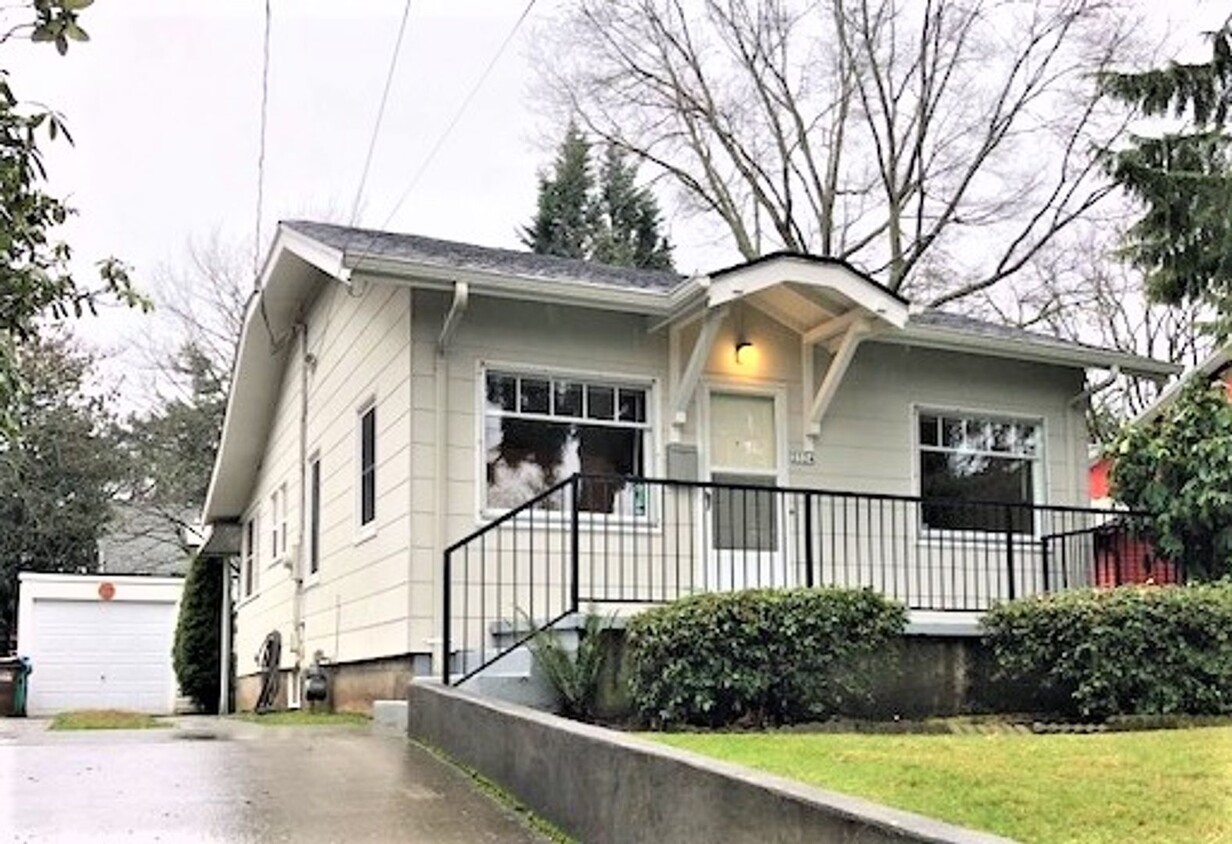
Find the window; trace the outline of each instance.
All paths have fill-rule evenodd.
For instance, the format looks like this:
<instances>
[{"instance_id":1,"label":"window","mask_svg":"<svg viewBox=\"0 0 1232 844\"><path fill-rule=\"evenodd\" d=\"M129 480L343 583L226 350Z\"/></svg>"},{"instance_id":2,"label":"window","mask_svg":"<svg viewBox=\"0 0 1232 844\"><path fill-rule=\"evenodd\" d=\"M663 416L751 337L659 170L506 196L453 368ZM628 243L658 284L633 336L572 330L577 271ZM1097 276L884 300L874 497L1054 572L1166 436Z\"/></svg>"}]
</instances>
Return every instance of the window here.
<instances>
[{"instance_id":1,"label":"window","mask_svg":"<svg viewBox=\"0 0 1232 844\"><path fill-rule=\"evenodd\" d=\"M922 509L924 527L936 529L1032 533L1031 506L1035 503L1038 468L1042 449L1039 422L979 416L922 412L918 416L921 497L925 499ZM1029 506L1004 507L1005 504Z\"/></svg>"},{"instance_id":2,"label":"window","mask_svg":"<svg viewBox=\"0 0 1232 844\"><path fill-rule=\"evenodd\" d=\"M275 562L287 553L287 494L286 485L282 484L271 496L271 563Z\"/></svg>"},{"instance_id":3,"label":"window","mask_svg":"<svg viewBox=\"0 0 1232 844\"><path fill-rule=\"evenodd\" d=\"M255 588L257 547L257 520L255 516L247 521L244 531L242 545L243 591L243 596L247 597L253 594Z\"/></svg>"},{"instance_id":4,"label":"window","mask_svg":"<svg viewBox=\"0 0 1232 844\"><path fill-rule=\"evenodd\" d=\"M359 468L359 523L362 528L375 523L376 496L376 405L369 405L360 413L359 432L360 439Z\"/></svg>"},{"instance_id":5,"label":"window","mask_svg":"<svg viewBox=\"0 0 1232 844\"><path fill-rule=\"evenodd\" d=\"M310 490L309 511L309 575L316 574L319 570L320 555L321 477L321 467L320 458L316 457L310 462L309 477Z\"/></svg>"},{"instance_id":6,"label":"window","mask_svg":"<svg viewBox=\"0 0 1232 844\"><path fill-rule=\"evenodd\" d=\"M513 508L578 472L596 475L644 475L648 432L648 388L644 385L489 371L485 378L486 395L484 421L486 457L485 509ZM588 483L582 490L579 505L582 511L643 515L646 508L645 492L630 484ZM551 506L560 506L560 501L553 499Z\"/></svg>"}]
</instances>

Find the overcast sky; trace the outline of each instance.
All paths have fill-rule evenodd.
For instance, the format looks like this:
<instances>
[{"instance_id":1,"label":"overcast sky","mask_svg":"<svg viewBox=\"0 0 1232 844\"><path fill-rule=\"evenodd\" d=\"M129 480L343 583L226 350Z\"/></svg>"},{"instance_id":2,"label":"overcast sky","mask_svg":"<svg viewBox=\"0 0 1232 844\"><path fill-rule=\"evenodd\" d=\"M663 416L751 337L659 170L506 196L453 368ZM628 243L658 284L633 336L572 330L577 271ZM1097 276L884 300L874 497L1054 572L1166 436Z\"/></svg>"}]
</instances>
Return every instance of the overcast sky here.
<instances>
[{"instance_id":1,"label":"overcast sky","mask_svg":"<svg viewBox=\"0 0 1232 844\"><path fill-rule=\"evenodd\" d=\"M188 238L206 238L215 230L234 243L252 239L255 221L263 18L262 0L98 0L82 17L93 41L74 45L64 59L46 45L8 44L5 60L19 98L43 102L64 114L77 145L55 144L48 149L53 190L81 211L67 231L83 271L104 255L114 255L135 266L137 282L149 288L155 268L180 264ZM548 162L557 128L532 105L533 82L534 32L565 0L542 0L443 148L395 217L389 215L431 147L522 11L523 0L415 0L363 201L359 223L492 246L517 246L515 229L534 209L536 170ZM277 0L273 1L263 235L267 240L278 218L349 219L403 7L402 0ZM80 334L109 351L122 353L149 326L148 318L110 313L82 325ZM670 221L680 270L713 269L734 254L706 243L678 220ZM1167 9L1172 27L1181 33L1214 23L1227 5L1196 0L1160 4L1143 2L1144 9Z\"/></svg>"}]
</instances>

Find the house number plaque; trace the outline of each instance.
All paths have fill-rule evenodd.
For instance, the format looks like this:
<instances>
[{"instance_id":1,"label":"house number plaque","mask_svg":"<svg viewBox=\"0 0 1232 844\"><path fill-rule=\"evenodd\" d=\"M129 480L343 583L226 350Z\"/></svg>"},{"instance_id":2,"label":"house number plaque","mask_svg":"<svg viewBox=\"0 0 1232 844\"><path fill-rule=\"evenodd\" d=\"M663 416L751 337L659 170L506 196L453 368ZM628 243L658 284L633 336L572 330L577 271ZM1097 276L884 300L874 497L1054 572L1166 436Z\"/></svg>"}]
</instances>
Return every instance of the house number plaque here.
<instances>
[{"instance_id":1,"label":"house number plaque","mask_svg":"<svg viewBox=\"0 0 1232 844\"><path fill-rule=\"evenodd\" d=\"M792 465L797 465L810 466L815 465L815 452L810 449L800 449L796 450L792 450L789 455L789 460Z\"/></svg>"}]
</instances>

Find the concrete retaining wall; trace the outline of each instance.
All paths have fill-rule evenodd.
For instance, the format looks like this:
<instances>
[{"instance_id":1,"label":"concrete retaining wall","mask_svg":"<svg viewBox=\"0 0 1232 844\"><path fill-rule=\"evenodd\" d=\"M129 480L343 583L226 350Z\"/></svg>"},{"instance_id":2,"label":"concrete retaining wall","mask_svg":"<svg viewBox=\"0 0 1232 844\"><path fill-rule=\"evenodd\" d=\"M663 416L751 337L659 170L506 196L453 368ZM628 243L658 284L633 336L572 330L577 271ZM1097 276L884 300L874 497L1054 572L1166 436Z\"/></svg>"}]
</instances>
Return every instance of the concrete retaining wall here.
<instances>
[{"instance_id":1,"label":"concrete retaining wall","mask_svg":"<svg viewBox=\"0 0 1232 844\"><path fill-rule=\"evenodd\" d=\"M415 680L408 686L408 733L498 783L528 807L585 844L648 842L805 842L993 844L1002 839L734 766L601 728L581 724L522 707L484 699L425 680Z\"/></svg>"}]
</instances>

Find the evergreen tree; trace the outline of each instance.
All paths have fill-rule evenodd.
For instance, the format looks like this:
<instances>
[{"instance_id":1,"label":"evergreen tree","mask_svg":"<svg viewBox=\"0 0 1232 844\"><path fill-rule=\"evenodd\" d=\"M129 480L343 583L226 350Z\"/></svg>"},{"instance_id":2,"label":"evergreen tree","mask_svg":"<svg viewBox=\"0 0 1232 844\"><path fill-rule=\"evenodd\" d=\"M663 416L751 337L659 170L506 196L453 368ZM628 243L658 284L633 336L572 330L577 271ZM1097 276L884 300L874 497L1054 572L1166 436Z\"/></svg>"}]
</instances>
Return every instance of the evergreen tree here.
<instances>
[{"instance_id":1,"label":"evergreen tree","mask_svg":"<svg viewBox=\"0 0 1232 844\"><path fill-rule=\"evenodd\" d=\"M615 146L609 145L606 150L594 204L596 223L591 258L602 263L624 266L659 269L672 269L671 245L660 232L661 217L656 199L648 187L638 187L636 183L637 167L627 162L625 155Z\"/></svg>"},{"instance_id":2,"label":"evergreen tree","mask_svg":"<svg viewBox=\"0 0 1232 844\"><path fill-rule=\"evenodd\" d=\"M574 258L587 258L594 225L590 199L594 184L590 161L590 146L575 124L571 123L559 150L550 175L540 174L537 212L529 225L522 230L521 241L535 253Z\"/></svg>"},{"instance_id":3,"label":"evergreen tree","mask_svg":"<svg viewBox=\"0 0 1232 844\"><path fill-rule=\"evenodd\" d=\"M550 175L540 175L537 213L520 234L523 243L537 253L584 259L612 265L659 269L672 269L671 246L660 230L662 221L657 201L649 188L636 183L637 169L616 146L607 146L597 181L592 171L591 146L574 123L570 123Z\"/></svg>"},{"instance_id":4,"label":"evergreen tree","mask_svg":"<svg viewBox=\"0 0 1232 844\"><path fill-rule=\"evenodd\" d=\"M62 338L32 338L17 347L17 372L23 386L11 411L18 435L0 439L0 650L13 634L19 571L83 573L96 570L98 562L97 542L112 514L112 497L122 466L112 440L113 423L101 399L82 390L93 363Z\"/></svg>"},{"instance_id":5,"label":"evergreen tree","mask_svg":"<svg viewBox=\"0 0 1232 844\"><path fill-rule=\"evenodd\" d=\"M1150 296L1163 303L1208 302L1221 312L1220 334L1232 327L1232 213L1232 140L1226 132L1232 100L1232 17L1217 31L1209 34L1213 53L1209 63L1172 64L1138 73L1106 73L1100 77L1103 90L1146 117L1170 117L1187 121L1187 129L1153 137L1133 136L1127 148L1107 154L1106 167L1117 183L1144 206L1144 213L1127 234L1122 252L1130 263L1145 273Z\"/></svg>"},{"instance_id":6,"label":"evergreen tree","mask_svg":"<svg viewBox=\"0 0 1232 844\"><path fill-rule=\"evenodd\" d=\"M210 713L217 712L220 692L220 650L222 615L221 606L226 565L221 560L198 557L191 563L185 583L175 635L173 651L173 665L181 690L196 701L203 711Z\"/></svg>"}]
</instances>

